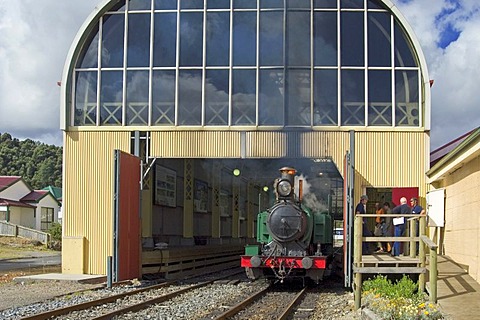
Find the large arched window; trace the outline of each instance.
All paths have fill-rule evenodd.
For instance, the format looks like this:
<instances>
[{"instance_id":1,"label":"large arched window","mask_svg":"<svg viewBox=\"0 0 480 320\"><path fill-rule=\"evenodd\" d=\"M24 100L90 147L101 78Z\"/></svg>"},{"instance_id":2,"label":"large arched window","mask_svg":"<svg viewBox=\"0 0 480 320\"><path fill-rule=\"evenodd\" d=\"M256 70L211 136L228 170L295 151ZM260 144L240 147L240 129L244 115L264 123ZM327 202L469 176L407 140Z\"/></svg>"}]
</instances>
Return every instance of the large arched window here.
<instances>
[{"instance_id":1,"label":"large arched window","mask_svg":"<svg viewBox=\"0 0 480 320\"><path fill-rule=\"evenodd\" d=\"M162 128L184 126L219 127L245 129L272 127L320 128L325 127L419 127L423 125L421 107L422 79L419 60L411 42L400 22L381 1L367 0L131 0L113 5L100 17L84 42L74 64L72 87L71 126L145 126Z\"/></svg>"}]
</instances>

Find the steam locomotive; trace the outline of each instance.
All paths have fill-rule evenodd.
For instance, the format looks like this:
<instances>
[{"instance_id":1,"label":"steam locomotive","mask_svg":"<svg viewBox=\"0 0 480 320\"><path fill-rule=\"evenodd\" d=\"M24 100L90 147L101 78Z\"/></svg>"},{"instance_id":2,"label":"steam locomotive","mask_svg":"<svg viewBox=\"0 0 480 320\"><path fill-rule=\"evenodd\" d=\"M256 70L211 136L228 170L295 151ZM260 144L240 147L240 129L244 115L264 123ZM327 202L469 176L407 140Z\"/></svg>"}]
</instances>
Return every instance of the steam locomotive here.
<instances>
[{"instance_id":1,"label":"steam locomotive","mask_svg":"<svg viewBox=\"0 0 480 320\"><path fill-rule=\"evenodd\" d=\"M281 177L275 180L274 186L275 198L275 204L265 211L258 214L257 221L257 244L247 245L245 249L245 254L241 256L241 266L244 267L248 278L253 280L262 277L283 283L285 279L301 278L305 284L306 278L318 283L327 274L333 250L332 217L326 212L315 212L302 203L302 180L299 180L298 189L298 198L295 192L295 179L296 169L288 167L280 168Z\"/></svg>"}]
</instances>

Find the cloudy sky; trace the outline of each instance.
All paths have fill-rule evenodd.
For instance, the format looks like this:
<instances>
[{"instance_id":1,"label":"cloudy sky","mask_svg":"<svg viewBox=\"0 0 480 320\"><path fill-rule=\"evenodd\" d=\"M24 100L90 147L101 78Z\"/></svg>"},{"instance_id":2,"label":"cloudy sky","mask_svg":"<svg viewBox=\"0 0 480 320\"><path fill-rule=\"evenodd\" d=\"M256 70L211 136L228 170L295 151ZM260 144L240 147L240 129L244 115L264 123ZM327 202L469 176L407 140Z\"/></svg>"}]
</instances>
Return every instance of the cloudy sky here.
<instances>
[{"instance_id":1,"label":"cloudy sky","mask_svg":"<svg viewBox=\"0 0 480 320\"><path fill-rule=\"evenodd\" d=\"M61 78L66 56L73 39L83 22L101 0L0 0L0 133L8 132L14 137L21 139L29 138L51 144L62 145L62 140L59 125L59 103L60 88L56 85ZM480 73L480 1L476 0L393 0L410 23L421 44L426 57L430 76L435 81L432 90L431 149L433 150L475 128L480 126L480 99L478 84Z\"/></svg>"}]
</instances>

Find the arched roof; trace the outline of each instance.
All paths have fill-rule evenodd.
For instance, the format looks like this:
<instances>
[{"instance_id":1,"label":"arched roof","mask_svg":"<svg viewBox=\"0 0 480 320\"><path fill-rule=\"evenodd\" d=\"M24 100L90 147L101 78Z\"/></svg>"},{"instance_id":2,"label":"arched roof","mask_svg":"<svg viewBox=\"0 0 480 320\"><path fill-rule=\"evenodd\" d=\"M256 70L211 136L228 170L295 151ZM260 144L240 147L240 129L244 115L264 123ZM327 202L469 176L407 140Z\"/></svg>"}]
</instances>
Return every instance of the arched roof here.
<instances>
[{"instance_id":1,"label":"arched roof","mask_svg":"<svg viewBox=\"0 0 480 320\"><path fill-rule=\"evenodd\" d=\"M144 68L145 73L137 72L138 76L145 76L146 83L150 86L149 100L144 103L149 103L150 112L142 115L137 103L136 107L128 105L129 110L119 111L115 117L113 106L107 114L113 122L102 122L102 111L98 105L124 105L128 104L128 79L125 72L131 70L132 78L137 66L129 64L124 55L129 50L125 47L123 54L124 64L118 68L116 76L112 72L104 74L103 80L99 76L103 70L113 71L98 65L91 65L89 69L82 69L77 63L85 52L85 46L97 35L100 39L100 28L106 28L106 14L121 8L124 1L103 0L95 9L82 26L76 36L69 51L64 69L61 102L61 129L65 130L71 126L94 125L100 126L103 124L125 126L131 125L154 127L161 129L182 126L182 121L187 125L200 126L204 127L210 125L231 128L236 120L238 125L235 129L249 128L261 126L280 128L287 126L305 127L319 129L326 127L360 128L365 127L384 128L400 126L421 128L428 131L430 127L430 97L429 80L426 61L418 41L412 29L397 7L389 0L357 0L345 1L340 3L351 3L351 7L333 8L329 6L338 1L317 1L321 3L326 3L325 7L305 9L302 5L302 0L291 2L299 4L286 19L281 22L290 34L282 39L267 39L271 30L265 31L261 34L260 11L265 22L270 17L268 28L274 28L275 21L286 15L287 8L276 16L275 9L262 7L251 10L258 13L256 28L260 30L256 35L256 63L250 67L255 73L242 80L242 89L234 87L234 77L245 77L247 67L233 64L235 51L232 29L227 40L232 49L228 51L229 59L223 73L215 69L223 69L211 62L206 54L206 41L196 49L203 48L196 57L201 65L192 64L177 51L176 64L172 69L176 73L173 81L175 94L171 102L176 109L175 118L168 123L155 122L153 118L152 103L155 103L152 91L159 90L159 88L151 88L156 79L151 75L158 69L152 63ZM412 51L416 65L401 65L397 62L398 56L394 54L397 38L393 41L391 56L393 66L371 65L368 60L372 54L368 54L370 45L374 48L374 44L367 43L367 47L360 51L366 64L362 65L362 59L341 49L344 42L339 36L335 39L338 52L334 54L337 62L332 65L316 64L315 59L324 59L317 47L325 44L316 42L315 36L308 34L308 42L301 36L306 33L317 32L315 22L325 18L321 14L337 14L335 22L338 34L342 33L342 37L354 42L358 40L354 33L348 39L348 33L343 30L348 29L349 23L341 24L358 12L363 12L372 16L378 15L379 19L362 19L365 29L360 35L364 37L375 37L367 34L367 25L371 24L370 31L378 28L377 32L385 32L385 39L403 32L406 43ZM77 123L74 114L80 108L76 106L75 95L82 76L97 69L94 84L99 88L94 102L95 106L91 107L92 114L88 116L88 108L86 103L81 107L87 121ZM117 76L122 82L117 90L117 96L122 95L115 101L101 101L104 90L100 81L105 82L109 75L113 82ZM248 83L250 79L255 80L255 97L249 102L255 105L249 114L241 109L246 103L241 99L248 95ZM261 52L267 46L284 48L283 63L268 60L268 55ZM203 22L204 30L197 35L206 38L216 30L208 30L207 23L203 21L210 9L199 8L197 17ZM281 103L284 108L281 120L274 120L277 114L275 110L268 115L263 115L263 106L277 105ZM287 23L287 19L300 21L309 15L313 18L308 22L309 29L297 30ZM178 98L195 96L204 107L193 115L189 114L193 105ZM221 91L214 78L224 77L225 94L221 98L218 94L209 99L209 88L213 86L215 92ZM227 9L211 9L212 15L220 16L222 12L228 12L227 24L222 25L234 24L230 18L236 10L228 7ZM275 90L283 96L277 101L267 90L267 81L273 79L276 84ZM389 70L392 75L391 85L383 90L375 90L375 86L383 84ZM168 118L167 111L160 106L166 102L159 101L157 118ZM388 21L381 25L381 12L389 12L392 16L390 27ZM302 55L302 51L297 49L303 43L309 42L310 55ZM418 100L417 107L413 106L411 114L405 111L411 103L410 99ZM195 85L199 86L201 92L184 88L196 83L191 79L199 79ZM195 7L185 10L185 15L194 16L196 12ZM319 85L322 81L332 80L337 86ZM151 12L153 22L155 14L163 11L155 6ZM221 103L226 105L230 113L222 115ZM235 90L240 90L240 103L233 97ZM357 101L365 98L368 108L362 107ZM182 46L182 37L177 35L177 46ZM352 88L350 83L364 82L356 88ZM177 19L178 34L182 33L181 24ZM383 101L389 99L395 107L389 106ZM162 0L152 0L152 5L156 6ZM357 9L357 5L363 6L367 4L367 9ZM327 105L336 105L333 109L327 111ZM155 31L156 26L152 23L149 31ZM241 11L250 12L248 8L238 10L240 16ZM303 111L298 108L302 103L306 106ZM216 37L221 39L221 33L217 30ZM129 5L142 2L131 0ZM159 82L165 83L164 78L158 77ZM357 17L350 20L358 24ZM212 62L219 58L212 55ZM277 1L271 0L263 3L274 3ZM175 9L164 12L180 12ZM364 70L365 78L358 70ZM168 0L164 3L172 3L177 1ZM244 3L256 3L256 1L245 1ZM94 39L103 45L103 40ZM306 12L310 10L308 14L302 14L302 10ZM125 27L125 35L130 31ZM299 63L303 58L307 63ZM360 64L356 65L355 59L359 60ZM416 80L420 84L416 90ZM220 42L211 42L219 46ZM385 98L385 92L391 96ZM305 81L304 85L296 84ZM295 95L296 91L304 91ZM283 25L278 23L279 29ZM409 91L404 88L410 86ZM84 91L81 95L88 95ZM146 119L138 123L139 119ZM97 60L102 63L101 57ZM337 91L331 95L332 90ZM314 16L319 12L319 17ZM251 120L254 116L257 120ZM158 68L159 72L164 69ZM414 119L409 122L408 118ZM378 55L373 58L382 57Z\"/></svg>"}]
</instances>

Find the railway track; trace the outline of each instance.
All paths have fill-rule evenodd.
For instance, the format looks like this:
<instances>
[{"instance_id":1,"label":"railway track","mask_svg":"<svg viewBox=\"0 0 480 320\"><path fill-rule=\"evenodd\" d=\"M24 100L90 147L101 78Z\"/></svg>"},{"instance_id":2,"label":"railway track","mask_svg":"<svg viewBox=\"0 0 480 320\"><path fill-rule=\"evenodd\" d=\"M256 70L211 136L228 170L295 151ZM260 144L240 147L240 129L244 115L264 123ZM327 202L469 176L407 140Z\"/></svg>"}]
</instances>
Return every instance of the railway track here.
<instances>
[{"instance_id":1,"label":"railway track","mask_svg":"<svg viewBox=\"0 0 480 320\"><path fill-rule=\"evenodd\" d=\"M293 291L284 291L286 290L277 291L270 286L258 291L238 303L223 313L216 316L210 316L207 318L218 320L233 319L237 320L246 319L252 320L259 319L272 319L283 320L287 319L292 315L296 308L307 292L307 288L305 288Z\"/></svg>"},{"instance_id":2,"label":"railway track","mask_svg":"<svg viewBox=\"0 0 480 320\"><path fill-rule=\"evenodd\" d=\"M183 294L212 284L217 281L242 274L244 272L235 272L230 274L214 278L208 281L194 282L194 278L189 280L190 283L178 284L178 281L165 282L160 284L146 287L90 301L40 313L33 315L22 317L22 320L64 319L112 319L126 313L139 311L147 308L152 305L164 302Z\"/></svg>"},{"instance_id":3,"label":"railway track","mask_svg":"<svg viewBox=\"0 0 480 320\"><path fill-rule=\"evenodd\" d=\"M225 319L241 320L246 319L326 319L339 319L348 312L348 297L340 284L325 282L322 286L305 289L299 287L285 286L274 286L265 281L247 281L242 271L236 273L229 269L228 273L206 275L182 281L167 282L147 287L119 288L104 289L75 293L72 297L66 296L56 303L65 307L56 309L46 305L41 314L42 306L36 306L33 311L15 317L5 314L9 320L28 319L54 319L58 320L87 319L107 319L124 320L165 319L188 320ZM79 302L74 305L68 299Z\"/></svg>"}]
</instances>

